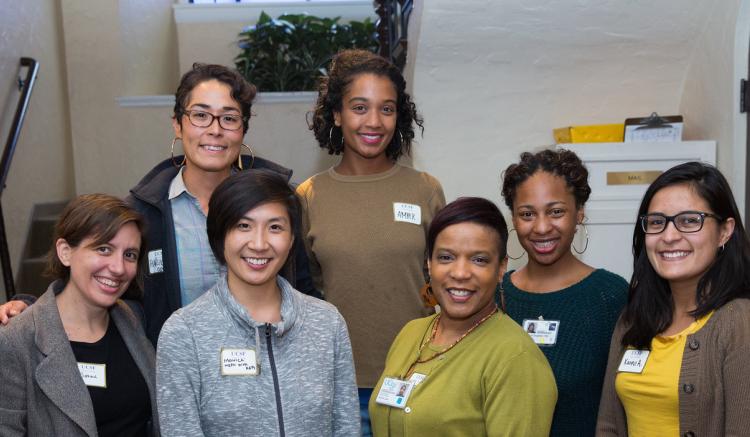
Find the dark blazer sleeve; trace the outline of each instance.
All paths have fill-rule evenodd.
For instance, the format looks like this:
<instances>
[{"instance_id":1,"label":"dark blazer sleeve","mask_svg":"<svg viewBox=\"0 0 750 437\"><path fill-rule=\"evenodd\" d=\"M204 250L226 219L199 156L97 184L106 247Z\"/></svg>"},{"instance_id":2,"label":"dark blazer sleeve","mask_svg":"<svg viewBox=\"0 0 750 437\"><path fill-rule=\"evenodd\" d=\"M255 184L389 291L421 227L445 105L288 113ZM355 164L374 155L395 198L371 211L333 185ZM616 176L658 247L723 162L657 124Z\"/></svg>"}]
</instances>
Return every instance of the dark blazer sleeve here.
<instances>
[{"instance_id":1,"label":"dark blazer sleeve","mask_svg":"<svg viewBox=\"0 0 750 437\"><path fill-rule=\"evenodd\" d=\"M25 303L29 306L35 303L37 299L37 297L33 295L20 293L16 294L12 297L11 297L10 301L21 301Z\"/></svg>"}]
</instances>

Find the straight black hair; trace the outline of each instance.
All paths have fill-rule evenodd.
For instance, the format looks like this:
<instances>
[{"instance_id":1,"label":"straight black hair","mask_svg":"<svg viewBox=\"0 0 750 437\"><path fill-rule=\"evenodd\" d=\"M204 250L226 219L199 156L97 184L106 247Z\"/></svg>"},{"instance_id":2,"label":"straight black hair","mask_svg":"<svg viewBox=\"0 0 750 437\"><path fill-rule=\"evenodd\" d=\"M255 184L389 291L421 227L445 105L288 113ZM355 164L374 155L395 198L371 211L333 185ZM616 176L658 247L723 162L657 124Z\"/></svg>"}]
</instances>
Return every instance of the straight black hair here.
<instances>
[{"instance_id":1,"label":"straight black hair","mask_svg":"<svg viewBox=\"0 0 750 437\"><path fill-rule=\"evenodd\" d=\"M294 284L293 272L294 268L293 264L295 251L300 239L299 222L300 202L294 191L285 179L279 175L266 170L239 171L228 177L215 189L209 201L209 209L206 221L209 244L216 259L221 265L226 265L226 260L224 256L224 242L227 234L240 220L247 212L263 204L274 202L280 203L286 207L295 240L280 274Z\"/></svg>"},{"instance_id":2,"label":"straight black hair","mask_svg":"<svg viewBox=\"0 0 750 437\"><path fill-rule=\"evenodd\" d=\"M690 162L673 167L662 174L648 187L640 206L633 236L634 271L630 284L628 300L622 316L625 323L629 326L622 339L622 346L632 346L639 349L650 349L651 339L671 326L674 304L669 283L657 274L647 256L645 246L645 233L641 227L640 217L648 212L649 206L655 194L666 187L684 184L694 190L708 205L721 222L733 217L735 223L734 230L723 250L719 250L714 261L698 282L696 293L697 308L690 314L698 319L736 298L750 298L750 244L730 187L724 176L715 167L697 162Z\"/></svg>"}]
</instances>

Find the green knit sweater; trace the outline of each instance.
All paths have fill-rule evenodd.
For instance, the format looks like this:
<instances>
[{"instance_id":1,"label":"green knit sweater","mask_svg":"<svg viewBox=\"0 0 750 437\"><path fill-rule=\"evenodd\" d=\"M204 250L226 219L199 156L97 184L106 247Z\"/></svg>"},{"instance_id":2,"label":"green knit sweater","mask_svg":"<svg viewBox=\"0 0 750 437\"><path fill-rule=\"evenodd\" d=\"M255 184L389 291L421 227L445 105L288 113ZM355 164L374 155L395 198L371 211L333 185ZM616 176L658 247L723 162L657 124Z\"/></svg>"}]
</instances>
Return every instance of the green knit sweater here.
<instances>
[{"instance_id":1,"label":"green knit sweater","mask_svg":"<svg viewBox=\"0 0 750 437\"><path fill-rule=\"evenodd\" d=\"M618 317L627 300L628 283L621 277L604 269L597 269L580 282L562 290L546 293L532 293L521 290L512 284L509 272L503 277L506 311L517 323L522 324L524 319L560 320L556 345L540 347L552 367L558 389L558 401L555 409L550 437L577 437L594 436L598 410L611 336Z\"/></svg>"}]
</instances>

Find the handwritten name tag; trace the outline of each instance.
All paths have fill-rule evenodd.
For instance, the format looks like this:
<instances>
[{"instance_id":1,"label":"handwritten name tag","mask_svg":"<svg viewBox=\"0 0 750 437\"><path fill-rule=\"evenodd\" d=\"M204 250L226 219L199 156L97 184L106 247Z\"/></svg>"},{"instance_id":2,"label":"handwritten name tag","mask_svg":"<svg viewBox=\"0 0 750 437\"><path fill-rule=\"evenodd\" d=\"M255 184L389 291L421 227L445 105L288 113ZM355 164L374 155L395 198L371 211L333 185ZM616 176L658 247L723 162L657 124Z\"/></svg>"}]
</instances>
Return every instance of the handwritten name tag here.
<instances>
[{"instance_id":1,"label":"handwritten name tag","mask_svg":"<svg viewBox=\"0 0 750 437\"><path fill-rule=\"evenodd\" d=\"M419 205L404 203L394 202L393 206L394 210L394 221L399 222L405 222L414 224L419 225L421 224L421 208Z\"/></svg>"},{"instance_id":2,"label":"handwritten name tag","mask_svg":"<svg viewBox=\"0 0 750 437\"><path fill-rule=\"evenodd\" d=\"M257 361L256 351L252 349L228 349L221 349L221 374L224 376L255 376L259 374L259 367Z\"/></svg>"},{"instance_id":3,"label":"handwritten name tag","mask_svg":"<svg viewBox=\"0 0 750 437\"><path fill-rule=\"evenodd\" d=\"M77 365L82 378L86 386L105 388L107 387L106 380L106 364L98 364L78 362Z\"/></svg>"},{"instance_id":4,"label":"handwritten name tag","mask_svg":"<svg viewBox=\"0 0 750 437\"><path fill-rule=\"evenodd\" d=\"M622 360L618 369L619 372L637 373L642 373L645 367L650 351L646 350L637 350L631 349L625 351Z\"/></svg>"}]
</instances>

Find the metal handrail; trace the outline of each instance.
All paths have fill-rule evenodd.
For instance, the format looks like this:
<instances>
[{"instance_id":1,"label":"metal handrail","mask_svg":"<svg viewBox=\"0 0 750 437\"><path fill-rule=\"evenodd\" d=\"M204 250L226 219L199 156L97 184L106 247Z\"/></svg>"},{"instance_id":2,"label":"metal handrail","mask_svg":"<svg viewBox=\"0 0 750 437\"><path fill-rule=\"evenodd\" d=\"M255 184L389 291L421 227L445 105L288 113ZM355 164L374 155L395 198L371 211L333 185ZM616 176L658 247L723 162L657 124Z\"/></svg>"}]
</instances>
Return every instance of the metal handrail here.
<instances>
[{"instance_id":1,"label":"metal handrail","mask_svg":"<svg viewBox=\"0 0 750 437\"><path fill-rule=\"evenodd\" d=\"M25 80L19 77L18 82L21 93L9 135L0 162L0 197L4 191L12 160L29 104L31 94L39 69L39 64L34 58L22 57L19 66L28 68ZM7 301L15 294L15 286L9 251L2 207L0 202L0 267L2 271Z\"/></svg>"}]
</instances>

